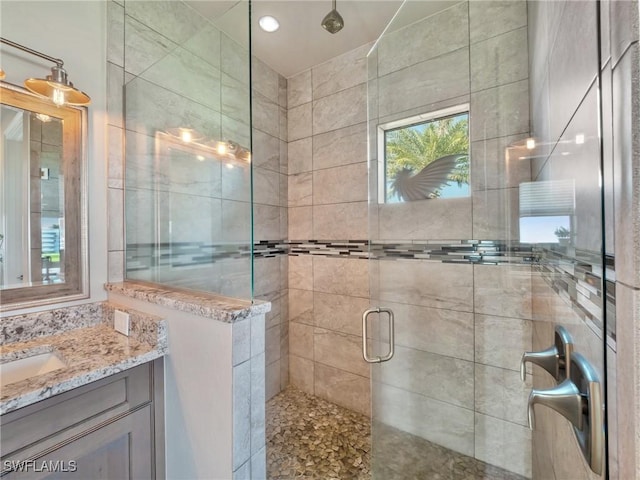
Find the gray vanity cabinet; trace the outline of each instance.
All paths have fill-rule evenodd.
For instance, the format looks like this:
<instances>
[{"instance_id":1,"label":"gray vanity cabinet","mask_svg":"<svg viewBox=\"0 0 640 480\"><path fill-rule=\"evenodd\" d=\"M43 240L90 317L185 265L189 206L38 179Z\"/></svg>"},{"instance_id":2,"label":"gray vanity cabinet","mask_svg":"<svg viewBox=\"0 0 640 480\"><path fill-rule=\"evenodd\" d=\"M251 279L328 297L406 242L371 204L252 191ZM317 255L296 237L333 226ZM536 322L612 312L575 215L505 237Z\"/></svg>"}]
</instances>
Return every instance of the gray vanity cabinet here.
<instances>
[{"instance_id":1,"label":"gray vanity cabinet","mask_svg":"<svg viewBox=\"0 0 640 480\"><path fill-rule=\"evenodd\" d=\"M163 364L161 359L111 376L0 417L2 465L3 479L80 479L84 480L103 479L143 479L164 478ZM22 461L22 471L14 469Z\"/></svg>"}]
</instances>

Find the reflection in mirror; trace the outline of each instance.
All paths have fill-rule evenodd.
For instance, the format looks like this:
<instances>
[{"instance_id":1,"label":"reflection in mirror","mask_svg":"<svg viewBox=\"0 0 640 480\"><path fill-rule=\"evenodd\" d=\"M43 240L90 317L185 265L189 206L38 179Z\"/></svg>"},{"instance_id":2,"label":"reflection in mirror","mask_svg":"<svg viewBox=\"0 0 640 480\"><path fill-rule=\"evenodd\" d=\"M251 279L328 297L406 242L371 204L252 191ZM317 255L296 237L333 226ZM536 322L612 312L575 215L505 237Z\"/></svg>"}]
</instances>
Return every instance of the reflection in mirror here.
<instances>
[{"instance_id":1,"label":"reflection in mirror","mask_svg":"<svg viewBox=\"0 0 640 480\"><path fill-rule=\"evenodd\" d=\"M19 88L3 84L1 92L0 131L0 289L2 293L2 310L23 307L86 296L85 216L83 197L83 148L82 139L84 110L73 107L58 107Z\"/></svg>"}]
</instances>

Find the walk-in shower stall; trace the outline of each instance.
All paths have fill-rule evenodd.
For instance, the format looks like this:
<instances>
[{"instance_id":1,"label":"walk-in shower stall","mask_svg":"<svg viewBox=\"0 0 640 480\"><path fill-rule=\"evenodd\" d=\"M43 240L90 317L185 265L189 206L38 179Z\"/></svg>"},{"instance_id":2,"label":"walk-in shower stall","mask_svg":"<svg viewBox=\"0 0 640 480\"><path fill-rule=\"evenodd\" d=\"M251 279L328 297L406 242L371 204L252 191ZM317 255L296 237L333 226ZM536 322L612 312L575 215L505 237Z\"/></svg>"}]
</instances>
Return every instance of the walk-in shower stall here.
<instances>
[{"instance_id":1,"label":"walk-in shower stall","mask_svg":"<svg viewBox=\"0 0 640 480\"><path fill-rule=\"evenodd\" d=\"M283 71L281 64L290 54L263 55L268 35L294 35L286 23L275 34L259 31L257 17L279 9L299 9L301 20L329 7L325 2L177 2L125 1L121 30L125 64L109 73L115 87L123 86L126 169L126 278L273 303L266 325L266 402L293 388L353 411L371 426L370 448L370 465L340 466L332 473L314 473L314 462L292 457L293 473L316 478L351 478L339 475L356 467L358 478L391 479L573 479L618 478L616 395L616 283L613 203L630 142L629 111L633 61L638 59L633 2L520 1L338 2L345 28L324 41L339 45L361 13L387 9L390 13L362 42L304 69ZM324 46L292 36L287 43L314 51ZM270 478L288 478L270 469ZM267 437L287 433L267 429ZM303 421L313 426L313 411Z\"/></svg>"}]
</instances>

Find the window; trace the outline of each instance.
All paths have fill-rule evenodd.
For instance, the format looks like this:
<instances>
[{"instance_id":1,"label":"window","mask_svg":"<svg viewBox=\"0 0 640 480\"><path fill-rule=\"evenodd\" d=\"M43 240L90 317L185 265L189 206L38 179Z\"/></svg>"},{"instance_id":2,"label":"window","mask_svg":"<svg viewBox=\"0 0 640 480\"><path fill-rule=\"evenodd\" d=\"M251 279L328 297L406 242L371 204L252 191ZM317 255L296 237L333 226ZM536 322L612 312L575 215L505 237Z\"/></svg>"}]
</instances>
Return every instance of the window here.
<instances>
[{"instance_id":1,"label":"window","mask_svg":"<svg viewBox=\"0 0 640 480\"><path fill-rule=\"evenodd\" d=\"M469 121L468 104L387 124L380 127L381 151L381 172L380 198L387 203L395 203L438 198L469 197Z\"/></svg>"}]
</instances>

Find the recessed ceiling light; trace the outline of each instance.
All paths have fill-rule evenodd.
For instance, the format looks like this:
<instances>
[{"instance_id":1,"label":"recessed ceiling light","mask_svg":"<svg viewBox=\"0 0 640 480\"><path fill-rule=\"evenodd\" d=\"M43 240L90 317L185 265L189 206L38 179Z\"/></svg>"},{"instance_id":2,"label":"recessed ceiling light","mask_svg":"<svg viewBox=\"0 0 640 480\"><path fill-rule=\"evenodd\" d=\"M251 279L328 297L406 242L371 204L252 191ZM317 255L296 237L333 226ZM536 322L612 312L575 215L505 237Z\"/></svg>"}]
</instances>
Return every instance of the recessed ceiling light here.
<instances>
[{"instance_id":1,"label":"recessed ceiling light","mask_svg":"<svg viewBox=\"0 0 640 480\"><path fill-rule=\"evenodd\" d=\"M274 32L278 30L280 25L278 21L275 17L267 15L260 18L259 23L260 27L265 31L270 33Z\"/></svg>"}]
</instances>

